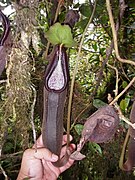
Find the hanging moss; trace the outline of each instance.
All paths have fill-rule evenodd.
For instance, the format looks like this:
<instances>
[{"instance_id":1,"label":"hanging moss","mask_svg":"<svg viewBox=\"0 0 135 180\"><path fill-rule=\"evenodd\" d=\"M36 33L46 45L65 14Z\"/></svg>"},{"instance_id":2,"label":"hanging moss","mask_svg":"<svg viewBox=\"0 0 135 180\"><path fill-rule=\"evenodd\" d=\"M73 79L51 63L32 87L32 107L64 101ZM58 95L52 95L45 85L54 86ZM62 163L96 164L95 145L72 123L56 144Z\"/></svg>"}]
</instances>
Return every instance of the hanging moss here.
<instances>
[{"instance_id":1,"label":"hanging moss","mask_svg":"<svg viewBox=\"0 0 135 180\"><path fill-rule=\"evenodd\" d=\"M1 110L0 108L1 113L0 117L1 127L0 126L1 133L0 144L2 149L3 144L5 143L5 147L10 140L10 135L12 135L12 143L15 149L11 148L10 154L14 151L19 147L20 149L28 147L29 137L29 133L27 132L31 129L30 120L31 106L33 102L33 90L34 88L31 81L31 74L34 68L34 59L31 60L29 56L30 52L29 48L31 41L33 32L35 32L34 25L32 25L36 23L35 17L36 10L34 5L37 5L38 1L35 1L33 5L28 4L29 8L24 8L20 9L20 8L17 4L14 6L16 10L16 16L14 22L16 26L15 32L13 36L13 45L11 53L8 58L8 61L6 71L7 81L4 87L5 91L3 93L3 101L1 101ZM4 147L4 151L6 151Z\"/></svg>"}]
</instances>

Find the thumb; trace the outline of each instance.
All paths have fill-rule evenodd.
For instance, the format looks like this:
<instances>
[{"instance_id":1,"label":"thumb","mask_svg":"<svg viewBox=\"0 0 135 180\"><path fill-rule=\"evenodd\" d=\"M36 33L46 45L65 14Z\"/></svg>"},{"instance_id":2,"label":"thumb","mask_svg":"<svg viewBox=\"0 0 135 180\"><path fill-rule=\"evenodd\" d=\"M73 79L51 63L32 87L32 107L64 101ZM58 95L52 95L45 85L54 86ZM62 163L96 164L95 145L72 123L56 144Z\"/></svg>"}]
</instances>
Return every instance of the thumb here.
<instances>
[{"instance_id":1,"label":"thumb","mask_svg":"<svg viewBox=\"0 0 135 180\"><path fill-rule=\"evenodd\" d=\"M54 162L58 160L58 156L52 153L52 152L45 148L39 148L38 147L37 152L34 153L34 157L41 160L44 159L44 160Z\"/></svg>"}]
</instances>

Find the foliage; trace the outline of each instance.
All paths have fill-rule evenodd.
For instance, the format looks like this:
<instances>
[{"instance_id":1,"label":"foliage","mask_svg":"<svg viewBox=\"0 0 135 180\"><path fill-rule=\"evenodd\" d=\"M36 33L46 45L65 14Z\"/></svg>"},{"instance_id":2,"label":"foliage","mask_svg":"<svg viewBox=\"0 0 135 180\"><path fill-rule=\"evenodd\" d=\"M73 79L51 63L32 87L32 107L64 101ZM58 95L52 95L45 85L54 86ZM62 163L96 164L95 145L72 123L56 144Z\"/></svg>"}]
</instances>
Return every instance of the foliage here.
<instances>
[{"instance_id":1,"label":"foliage","mask_svg":"<svg viewBox=\"0 0 135 180\"><path fill-rule=\"evenodd\" d=\"M70 27L67 25L62 25L59 23L55 23L54 25L50 27L50 29L46 32L46 36L47 40L53 44L53 45L62 44L66 47L70 47L75 46L76 43L75 42L73 39Z\"/></svg>"},{"instance_id":2,"label":"foliage","mask_svg":"<svg viewBox=\"0 0 135 180\"><path fill-rule=\"evenodd\" d=\"M53 45L63 43L67 48L67 52L69 53L70 73L72 80L74 66L75 66L79 43L86 26L92 13L94 2L86 0L82 3L79 1L62 1L59 11L56 23L53 25L58 2L54 0L48 1L45 0L41 1L37 0L33 3L30 2L1 0L3 10L11 4L15 10L9 17L11 23L11 27L13 39L13 49L8 59L7 67L0 78L0 129L1 133L0 142L0 150L2 150L1 162L0 163L7 174L12 179L16 179L17 174L20 167L22 152L26 147L31 147L33 143L32 128L30 124L31 118L34 118L37 133L37 137L40 134L42 117L43 81L44 71L48 63L46 54L51 52ZM108 49L111 45L112 35L109 18L106 8L105 0L98 0L94 17L92 23L85 35L80 58L73 96L72 112L71 117L71 133L74 138L76 145L79 141L84 122L98 108L108 103L108 94L115 99L116 85L118 85L118 94L126 87L135 75L134 67L127 64L123 64L117 60L113 50L106 62ZM97 180L108 179L134 179L133 173L128 175L119 169L118 163L122 147L127 129L127 125L123 122L121 122L113 139L109 142L105 144L101 144L89 143L82 149L82 153L86 155L85 159L76 163L72 168L62 174L58 179L68 179L85 180L90 179ZM134 0L125 1L127 5L118 34L118 43L120 55L123 58L135 60L134 44L135 40L134 30L135 26L134 18L135 18ZM118 99L117 103L125 117L129 118L129 114L131 109L135 88L134 83L131 88ZM72 30L68 25L62 25L67 11L73 7L79 11L80 18ZM114 19L116 24L119 17L119 10L118 0L111 1L112 5ZM36 91L36 104L34 110L34 116L32 113L33 103L35 99L34 91ZM0 179L4 179L1 170L0 172ZM48 41L53 43L47 48ZM116 79L116 69L118 72L118 79ZM65 118L66 120L67 107L65 109ZM2 28L0 25L0 33L2 33Z\"/></svg>"}]
</instances>

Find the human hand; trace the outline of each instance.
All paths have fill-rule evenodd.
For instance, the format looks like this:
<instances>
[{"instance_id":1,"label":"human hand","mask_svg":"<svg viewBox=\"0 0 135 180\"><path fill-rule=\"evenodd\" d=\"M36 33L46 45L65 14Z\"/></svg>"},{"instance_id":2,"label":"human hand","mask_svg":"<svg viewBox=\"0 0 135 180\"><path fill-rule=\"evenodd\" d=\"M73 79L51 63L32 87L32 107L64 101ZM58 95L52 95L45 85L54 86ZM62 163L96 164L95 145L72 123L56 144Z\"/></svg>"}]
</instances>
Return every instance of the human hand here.
<instances>
[{"instance_id":1,"label":"human hand","mask_svg":"<svg viewBox=\"0 0 135 180\"><path fill-rule=\"evenodd\" d=\"M43 142L42 139L42 135L38 138L37 143L37 152L35 152L35 144L32 149L28 149L24 152L22 160L21 167L17 180L22 180L28 178L28 179L37 180L56 180L60 174L66 170L67 169L71 167L74 162L74 160L70 159L68 161L64 166L60 167L56 167L50 162L55 162L58 160L58 156L50 152L48 149L44 148ZM61 151L61 156L63 156L65 154L66 150L66 146L64 146ZM65 145L67 141L67 137L65 134L63 137L63 145ZM70 148L72 152L73 150L74 148L75 150L75 145L71 143ZM72 137L69 139L72 140Z\"/></svg>"}]
</instances>

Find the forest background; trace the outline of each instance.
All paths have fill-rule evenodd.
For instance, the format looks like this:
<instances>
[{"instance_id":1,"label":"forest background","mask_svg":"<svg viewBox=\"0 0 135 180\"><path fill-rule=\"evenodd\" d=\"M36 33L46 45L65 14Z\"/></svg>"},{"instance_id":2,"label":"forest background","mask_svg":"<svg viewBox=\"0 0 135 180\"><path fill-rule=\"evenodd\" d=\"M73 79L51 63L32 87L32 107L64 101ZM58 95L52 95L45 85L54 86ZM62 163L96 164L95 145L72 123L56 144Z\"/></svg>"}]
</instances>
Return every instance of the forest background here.
<instances>
[{"instance_id":1,"label":"forest background","mask_svg":"<svg viewBox=\"0 0 135 180\"><path fill-rule=\"evenodd\" d=\"M108 14L107 5L105 0L63 1L65 0L37 0L31 1L20 0L13 1L5 0L1 0L0 5L1 10L7 15L10 20L12 35L12 49L7 58L7 64L5 69L0 78L0 150L1 154L0 169L0 180L9 177L9 179L16 179L20 166L23 151L34 143L33 134L32 121L35 125L36 134L37 138L41 133L43 98L43 81L44 73L48 63L47 56L52 51L52 44L48 46L48 42L46 37L46 33L55 22L63 23L67 12L71 9L77 10L80 16L78 21L73 28L72 32L76 45L68 49L70 72L70 84L68 90L68 95L65 110L64 125L66 126L68 99L70 93L71 81L74 82L74 90L72 94L71 125L71 133L74 139L76 145L79 141L83 125L87 118L99 108L106 104L109 104L110 100L117 99L116 103L124 117L129 119L131 108L133 103L135 87L135 73L134 69L135 63L135 4L134 0L111 0L110 2L116 29L117 43L115 40L112 32L111 21ZM87 156L81 161L75 162L74 166L62 174L58 179L71 179L84 180L91 179L95 180L112 179L122 179L131 180L135 178L134 172L128 173L122 171L119 167L119 161L124 141L128 128L128 124L121 120L115 134L111 140L107 143L98 144L90 142L86 144L81 152ZM1 23L0 30L0 35L4 31ZM113 40L118 46L118 53L115 45L113 45ZM124 89L125 91L120 97L118 96ZM130 84L130 86L126 91L125 88ZM120 61L126 58L126 62Z\"/></svg>"}]
</instances>

